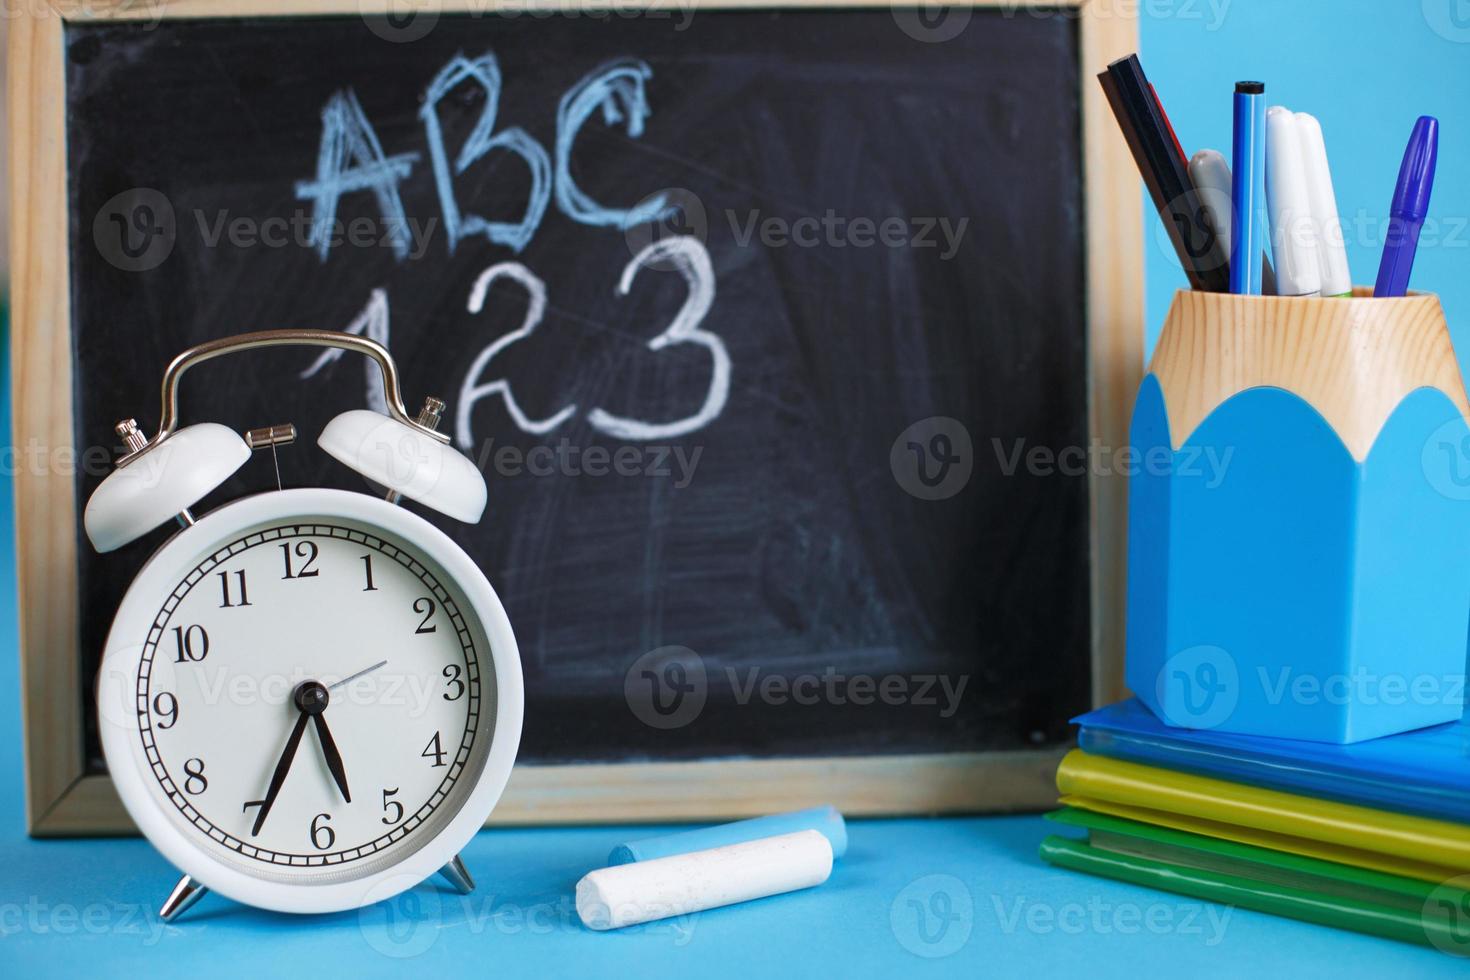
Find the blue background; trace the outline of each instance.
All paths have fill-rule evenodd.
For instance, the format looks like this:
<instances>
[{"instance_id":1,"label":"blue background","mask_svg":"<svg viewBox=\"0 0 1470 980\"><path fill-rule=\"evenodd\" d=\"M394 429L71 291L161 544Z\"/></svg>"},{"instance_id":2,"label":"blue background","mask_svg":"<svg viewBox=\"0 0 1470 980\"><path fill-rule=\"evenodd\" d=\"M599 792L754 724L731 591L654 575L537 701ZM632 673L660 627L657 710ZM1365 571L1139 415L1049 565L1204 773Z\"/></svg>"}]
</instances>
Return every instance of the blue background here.
<instances>
[{"instance_id":1,"label":"blue background","mask_svg":"<svg viewBox=\"0 0 1470 980\"><path fill-rule=\"evenodd\" d=\"M431 885L396 904L310 920L261 913L209 896L176 926L162 927L152 915L175 875L144 841L32 841L25 838L10 483L0 488L0 868L0 970L11 976L130 974L149 969L196 976L316 973L335 977L432 969L443 975L530 974L749 976L755 971L880 975L1189 975L1464 975L1465 965L1434 952L1062 872L1040 863L1035 847L1048 830L1038 817L854 822L850 848L828 883L811 891L614 934L590 934L568 912L572 885L628 833L615 828L492 831L480 834L465 856L481 888L467 901ZM1440 292L1457 342L1469 328L1470 182L1470 2L1455 0L1140 0L1143 60L1187 149L1229 146L1231 84L1246 77L1266 79L1269 99L1319 116L1326 135L1356 283L1372 283L1388 202L1404 143L1418 113L1441 118L1440 178L1431 205L1440 227L1421 246L1414 286ZM1146 216L1148 341L1151 348L1173 292L1184 282L1151 209ZM1 424L9 432L8 397L0 402ZM1353 231L1360 212L1368 231Z\"/></svg>"}]
</instances>

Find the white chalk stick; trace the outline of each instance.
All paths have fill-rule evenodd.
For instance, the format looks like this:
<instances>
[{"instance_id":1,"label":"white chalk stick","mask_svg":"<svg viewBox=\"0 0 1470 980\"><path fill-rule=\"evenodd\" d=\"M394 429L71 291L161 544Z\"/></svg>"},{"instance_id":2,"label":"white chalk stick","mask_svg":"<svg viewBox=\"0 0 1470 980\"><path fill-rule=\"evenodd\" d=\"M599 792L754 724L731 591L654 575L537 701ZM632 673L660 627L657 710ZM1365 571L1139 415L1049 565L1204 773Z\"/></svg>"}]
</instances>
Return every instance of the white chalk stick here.
<instances>
[{"instance_id":1,"label":"white chalk stick","mask_svg":"<svg viewBox=\"0 0 1470 980\"><path fill-rule=\"evenodd\" d=\"M771 896L821 884L830 876L834 857L829 839L816 830L804 831L597 870L586 875L576 886L576 906L580 918L590 929L607 930Z\"/></svg>"}]
</instances>

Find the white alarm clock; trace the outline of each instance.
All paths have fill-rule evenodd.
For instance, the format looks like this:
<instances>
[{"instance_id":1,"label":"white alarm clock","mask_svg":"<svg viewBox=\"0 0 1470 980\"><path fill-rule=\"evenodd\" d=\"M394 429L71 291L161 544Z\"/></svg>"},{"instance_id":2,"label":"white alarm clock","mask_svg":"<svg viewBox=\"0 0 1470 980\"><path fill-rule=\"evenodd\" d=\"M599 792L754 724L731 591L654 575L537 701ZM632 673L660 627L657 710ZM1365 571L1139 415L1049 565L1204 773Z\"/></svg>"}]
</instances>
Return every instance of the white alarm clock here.
<instances>
[{"instance_id":1,"label":"white alarm clock","mask_svg":"<svg viewBox=\"0 0 1470 980\"><path fill-rule=\"evenodd\" d=\"M395 363L381 344L339 332L282 330L246 334L201 345L178 355L164 373L160 430L147 440L131 419L117 425L128 452L88 500L83 525L96 550L109 552L174 519L182 525L150 558L127 590L108 636L97 687L101 742L113 782L136 826L183 875L159 914L170 921L210 889L247 904L287 912L337 912L386 899L439 872L465 893L474 886L459 856L500 798L516 755L522 726L523 684L516 641L502 604L484 574L458 545L427 521L396 504L403 496L466 523L480 520L487 491L481 473L435 429L444 404L431 398L416 419L404 411ZM241 434L215 422L178 427L177 388L184 371L203 360L247 349L294 344L340 348L367 354L381 367L389 415L355 409L333 419L317 441L327 453L386 489L388 498L324 488L276 489L233 501L197 518L189 509L243 465L254 448L275 448L295 438L287 424Z\"/></svg>"}]
</instances>

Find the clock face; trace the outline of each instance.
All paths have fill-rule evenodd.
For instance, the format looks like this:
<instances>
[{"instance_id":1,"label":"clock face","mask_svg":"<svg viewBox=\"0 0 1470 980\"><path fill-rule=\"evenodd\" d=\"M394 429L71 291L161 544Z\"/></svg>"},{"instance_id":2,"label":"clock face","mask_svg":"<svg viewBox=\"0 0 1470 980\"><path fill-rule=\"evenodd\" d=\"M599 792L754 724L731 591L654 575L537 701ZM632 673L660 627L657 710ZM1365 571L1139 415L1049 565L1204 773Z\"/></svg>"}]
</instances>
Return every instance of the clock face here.
<instances>
[{"instance_id":1,"label":"clock face","mask_svg":"<svg viewBox=\"0 0 1470 980\"><path fill-rule=\"evenodd\" d=\"M269 880L337 882L360 878L394 865L433 839L462 808L483 768L496 723L495 670L485 630L459 586L423 548L372 524L339 517L269 520L217 539L207 554L177 569L152 596L139 597L152 617L130 684L135 705L135 756L147 790L175 828L216 859L252 876Z\"/></svg>"}]
</instances>

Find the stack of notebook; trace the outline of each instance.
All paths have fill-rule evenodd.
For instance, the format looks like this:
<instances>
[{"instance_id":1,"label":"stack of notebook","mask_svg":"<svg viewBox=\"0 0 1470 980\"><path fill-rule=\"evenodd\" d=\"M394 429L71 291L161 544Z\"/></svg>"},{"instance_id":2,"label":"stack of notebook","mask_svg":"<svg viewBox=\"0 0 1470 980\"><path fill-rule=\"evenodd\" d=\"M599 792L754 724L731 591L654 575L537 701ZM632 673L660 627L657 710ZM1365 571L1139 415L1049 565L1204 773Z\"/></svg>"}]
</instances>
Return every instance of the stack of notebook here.
<instances>
[{"instance_id":1,"label":"stack of notebook","mask_svg":"<svg viewBox=\"0 0 1470 980\"><path fill-rule=\"evenodd\" d=\"M1348 746L1179 729L1164 725L1141 703L1133 699L1079 717L1079 748L1065 757L1056 775L1063 809L1049 816L1084 836L1050 836L1042 843L1041 856L1057 865L1215 901L1470 954L1470 719Z\"/></svg>"}]
</instances>

